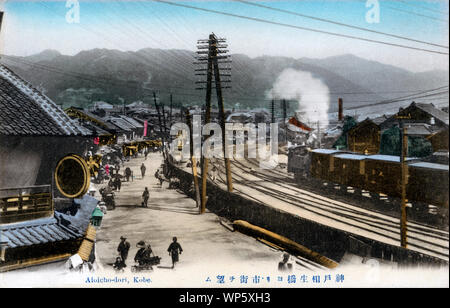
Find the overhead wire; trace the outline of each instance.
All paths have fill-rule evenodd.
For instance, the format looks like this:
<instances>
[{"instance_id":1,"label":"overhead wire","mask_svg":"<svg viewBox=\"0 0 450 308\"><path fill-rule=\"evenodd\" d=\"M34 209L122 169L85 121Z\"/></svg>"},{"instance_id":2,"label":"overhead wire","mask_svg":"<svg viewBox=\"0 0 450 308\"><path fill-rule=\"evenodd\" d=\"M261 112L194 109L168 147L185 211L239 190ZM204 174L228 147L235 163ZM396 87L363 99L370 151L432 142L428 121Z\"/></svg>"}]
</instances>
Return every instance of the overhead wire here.
<instances>
[{"instance_id":1,"label":"overhead wire","mask_svg":"<svg viewBox=\"0 0 450 308\"><path fill-rule=\"evenodd\" d=\"M427 15L411 11L389 5L386 5L386 3L383 3L383 7L388 9L391 10L400 12L428 19L433 20L440 22L449 23L449 20L445 19L443 19Z\"/></svg>"},{"instance_id":2,"label":"overhead wire","mask_svg":"<svg viewBox=\"0 0 450 308\"><path fill-rule=\"evenodd\" d=\"M75 25L77 25L86 31L90 32L101 38L106 41L122 49L126 49L125 48L109 37L103 33L100 33L95 30L85 27L79 23ZM147 64L152 64L161 67L161 63L151 58L138 53L132 53L133 56ZM192 81L192 79L188 79L188 74L180 74L180 68L170 67L164 66L164 69L170 72L175 76L181 79ZM51 13L58 14L54 10L42 2L40 0L39 4L47 8ZM117 27L118 31L124 33L122 29L113 23L108 23L112 27ZM161 50L164 53L168 53L168 51ZM173 58L174 62L176 57L172 56L172 60Z\"/></svg>"},{"instance_id":3,"label":"overhead wire","mask_svg":"<svg viewBox=\"0 0 450 308\"><path fill-rule=\"evenodd\" d=\"M396 0L394 1L400 2L408 6L416 7L432 12L437 13L442 15L446 15L448 14L448 10L447 12L444 12L440 10L434 9L421 5L420 5L415 2L412 1Z\"/></svg>"},{"instance_id":4,"label":"overhead wire","mask_svg":"<svg viewBox=\"0 0 450 308\"><path fill-rule=\"evenodd\" d=\"M111 82L116 84L119 83L130 83L130 81L114 79L105 77L87 74L85 73L69 72L53 67L39 63L30 62L19 58L2 54L2 57L14 62L24 64L36 68L65 75L76 78L85 79L89 81ZM390 100L379 101L379 103L382 103L393 100L406 99L415 97L418 95L426 94L430 92L441 91L450 86L447 85L425 90L403 91L390 91L368 92L349 92L331 91L327 94L332 95L357 95L366 94L364 95L372 94L377 95L399 93L413 93L408 95L394 98ZM280 97L289 95L294 93L286 92L281 93L277 93ZM176 89L185 90L191 90L191 88L175 87ZM301 94L313 95L315 94L312 92L305 92ZM255 99L252 97L244 97L241 99ZM369 102L365 101L357 100L359 102ZM185 94L187 93L177 92L180 94ZM158 89L150 89L153 91ZM272 99L264 99L269 101ZM322 94L317 93L318 96Z\"/></svg>"},{"instance_id":5,"label":"overhead wire","mask_svg":"<svg viewBox=\"0 0 450 308\"><path fill-rule=\"evenodd\" d=\"M188 8L190 9L202 11L232 17L264 23L290 28L318 33L339 37L363 41L373 43L413 50L431 53L445 55L449 55L449 53L440 51L405 45L383 41L371 39L350 35L327 31L311 28L289 24L285 23L277 22L265 19L247 16L221 11L188 5L187 4L177 3L169 1L159 0L153 0L151 1L163 3L169 5Z\"/></svg>"},{"instance_id":6,"label":"overhead wire","mask_svg":"<svg viewBox=\"0 0 450 308\"><path fill-rule=\"evenodd\" d=\"M310 19L318 21L332 24L353 29L382 35L399 39L420 43L443 48L449 49L449 46L447 46L435 43L420 40L408 37L398 35L379 31L357 26L352 25L327 19L304 14L296 12L290 10L282 9L258 3L242 0L232 0L241 3L248 5L267 9L288 14Z\"/></svg>"},{"instance_id":7,"label":"overhead wire","mask_svg":"<svg viewBox=\"0 0 450 308\"><path fill-rule=\"evenodd\" d=\"M168 1L154 0L152 1L158 2L184 7L186 7L198 10L211 12L235 17L242 18L259 21L260 22L268 22L273 24L277 24L287 26L291 26L293 25L277 23L261 19L244 16L213 10L183 5L179 3L175 3ZM238 71L246 73L250 76L248 72L242 67L240 63L237 63ZM72 74L72 77L77 78L83 78L82 76ZM317 31L335 35L335 33L329 33L325 31L319 30ZM203 97L203 95L195 95L191 94L188 95L198 97ZM180 89L186 90L190 90L192 89L185 88L177 87ZM98 80L99 76L93 76L97 82ZM240 87L239 91L243 91L242 86L240 85L238 86ZM147 57L143 57L144 61L148 61ZM240 97L239 99L245 100L245 97ZM150 90L155 91L155 89L150 89L146 88L146 90ZM298 28L303 29L303 27L292 26ZM247 98L250 100L255 100L255 98ZM183 95L187 95L187 93L179 93ZM101 34L96 34L103 37L105 36ZM388 103L386 102L378 102L378 104L383 103ZM142 31L143 36L145 36L145 32ZM89 30L89 31L96 33L95 31ZM54 73L58 71L53 70ZM248 2L246 1L239 1L242 2ZM344 37L348 37L345 34ZM66 71L66 75L69 75ZM111 83L111 80L107 81ZM115 82L119 82L116 79ZM368 94L372 96L372 93ZM64 73L60 71L59 73ZM167 93L172 93L171 91ZM186 76L183 77L186 79ZM86 74L85 76L84 78L86 78ZM186 73L186 71L183 72ZM368 40L371 41L373 40ZM417 48L412 48L415 49ZM187 79L190 80L192 79ZM270 99L265 99L268 100Z\"/></svg>"}]
</instances>

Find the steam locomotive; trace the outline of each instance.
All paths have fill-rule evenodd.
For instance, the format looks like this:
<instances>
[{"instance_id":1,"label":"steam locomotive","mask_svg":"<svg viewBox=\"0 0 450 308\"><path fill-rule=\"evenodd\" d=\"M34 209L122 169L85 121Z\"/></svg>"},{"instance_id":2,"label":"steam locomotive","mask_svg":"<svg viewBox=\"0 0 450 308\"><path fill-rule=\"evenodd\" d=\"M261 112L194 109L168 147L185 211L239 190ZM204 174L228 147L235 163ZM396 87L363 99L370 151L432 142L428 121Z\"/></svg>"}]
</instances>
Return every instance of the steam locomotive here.
<instances>
[{"instance_id":1,"label":"steam locomotive","mask_svg":"<svg viewBox=\"0 0 450 308\"><path fill-rule=\"evenodd\" d=\"M345 193L350 186L353 190L352 195L368 194L373 198L384 196L396 202L400 201L402 188L401 177L401 165L399 156L381 155L367 155L331 149L310 149L305 146L299 146L290 149L288 157L288 172L293 172L297 183L313 183L313 187L326 187L334 189L339 185ZM441 215L448 217L449 187L449 165L407 157L406 161L407 167L406 198L410 206L420 211L425 211L435 207Z\"/></svg>"}]
</instances>

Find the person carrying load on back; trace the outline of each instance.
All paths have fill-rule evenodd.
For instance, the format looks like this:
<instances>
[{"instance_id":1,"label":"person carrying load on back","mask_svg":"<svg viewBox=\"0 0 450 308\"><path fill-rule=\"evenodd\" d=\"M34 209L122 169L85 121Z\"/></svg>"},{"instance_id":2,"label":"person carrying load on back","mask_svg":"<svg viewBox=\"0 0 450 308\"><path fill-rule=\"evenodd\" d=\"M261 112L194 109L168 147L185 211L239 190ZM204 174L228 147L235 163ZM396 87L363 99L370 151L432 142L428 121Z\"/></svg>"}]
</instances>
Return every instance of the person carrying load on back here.
<instances>
[{"instance_id":1,"label":"person carrying load on back","mask_svg":"<svg viewBox=\"0 0 450 308\"><path fill-rule=\"evenodd\" d=\"M150 263L153 252L150 244L146 245L145 241L141 241L137 243L136 247L140 248L139 249L136 254L134 260L140 265L144 265Z\"/></svg>"}]
</instances>

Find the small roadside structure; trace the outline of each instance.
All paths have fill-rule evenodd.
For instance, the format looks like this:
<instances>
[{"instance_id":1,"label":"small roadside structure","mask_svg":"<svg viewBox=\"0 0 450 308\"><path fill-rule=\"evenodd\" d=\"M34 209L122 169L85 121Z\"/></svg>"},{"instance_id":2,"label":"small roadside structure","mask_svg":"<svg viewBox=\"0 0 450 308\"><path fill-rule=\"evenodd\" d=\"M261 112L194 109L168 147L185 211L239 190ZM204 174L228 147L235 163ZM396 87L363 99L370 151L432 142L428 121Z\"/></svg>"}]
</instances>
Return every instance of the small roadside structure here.
<instances>
[{"instance_id":1,"label":"small roadside structure","mask_svg":"<svg viewBox=\"0 0 450 308\"><path fill-rule=\"evenodd\" d=\"M91 224L95 227L100 227L104 214L102 210L100 208L96 207L93 212L91 218Z\"/></svg>"}]
</instances>

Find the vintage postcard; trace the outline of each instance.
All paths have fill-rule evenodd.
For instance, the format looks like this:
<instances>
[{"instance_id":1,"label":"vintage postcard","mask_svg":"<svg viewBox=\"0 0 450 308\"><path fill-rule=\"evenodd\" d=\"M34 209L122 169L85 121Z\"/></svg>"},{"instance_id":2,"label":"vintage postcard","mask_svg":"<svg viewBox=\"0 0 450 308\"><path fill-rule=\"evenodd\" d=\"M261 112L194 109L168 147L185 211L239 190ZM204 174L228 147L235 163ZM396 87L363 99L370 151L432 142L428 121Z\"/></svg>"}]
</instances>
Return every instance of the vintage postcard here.
<instances>
[{"instance_id":1,"label":"vintage postcard","mask_svg":"<svg viewBox=\"0 0 450 308\"><path fill-rule=\"evenodd\" d=\"M201 288L205 293L179 292L178 303L266 303L272 301L271 290L303 288L404 287L449 288L449 17L449 2L441 0L258 1L254 0L44 1L11 1L0 1L0 287L155 288ZM230 289L218 296L207 293L215 288ZM245 292L257 288L262 292Z\"/></svg>"}]
</instances>

